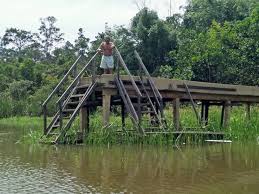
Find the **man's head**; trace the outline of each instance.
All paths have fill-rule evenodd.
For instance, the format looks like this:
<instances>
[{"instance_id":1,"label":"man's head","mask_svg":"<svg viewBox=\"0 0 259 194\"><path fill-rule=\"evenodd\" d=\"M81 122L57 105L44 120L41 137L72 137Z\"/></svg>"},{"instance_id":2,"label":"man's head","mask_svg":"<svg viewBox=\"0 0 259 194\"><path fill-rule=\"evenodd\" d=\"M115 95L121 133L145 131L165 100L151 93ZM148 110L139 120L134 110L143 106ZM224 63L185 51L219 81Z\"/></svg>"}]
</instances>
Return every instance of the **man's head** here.
<instances>
[{"instance_id":1,"label":"man's head","mask_svg":"<svg viewBox=\"0 0 259 194\"><path fill-rule=\"evenodd\" d=\"M104 39L107 44L109 43L111 39L110 38L109 36L105 36L105 38Z\"/></svg>"}]
</instances>

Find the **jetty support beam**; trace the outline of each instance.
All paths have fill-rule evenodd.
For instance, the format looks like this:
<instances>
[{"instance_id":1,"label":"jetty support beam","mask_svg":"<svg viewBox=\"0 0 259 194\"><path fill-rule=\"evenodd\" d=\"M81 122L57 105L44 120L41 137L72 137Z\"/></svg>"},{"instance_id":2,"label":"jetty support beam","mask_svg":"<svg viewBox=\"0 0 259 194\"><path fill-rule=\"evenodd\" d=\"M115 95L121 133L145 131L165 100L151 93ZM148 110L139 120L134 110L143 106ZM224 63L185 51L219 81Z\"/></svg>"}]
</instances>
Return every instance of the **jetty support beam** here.
<instances>
[{"instance_id":1,"label":"jetty support beam","mask_svg":"<svg viewBox=\"0 0 259 194\"><path fill-rule=\"evenodd\" d=\"M80 114L80 131L84 137L85 136L88 135L89 131L89 108L85 106L81 108L80 111L79 116Z\"/></svg>"},{"instance_id":2,"label":"jetty support beam","mask_svg":"<svg viewBox=\"0 0 259 194\"><path fill-rule=\"evenodd\" d=\"M102 101L103 117L103 126L107 126L109 123L110 118L110 114L111 98L111 92L110 94L109 90L103 89L102 93L103 91L102 98L103 98Z\"/></svg>"},{"instance_id":3,"label":"jetty support beam","mask_svg":"<svg viewBox=\"0 0 259 194\"><path fill-rule=\"evenodd\" d=\"M173 98L173 119L175 131L176 130L178 131L180 128L180 100L179 98L175 98L174 100Z\"/></svg>"},{"instance_id":4,"label":"jetty support beam","mask_svg":"<svg viewBox=\"0 0 259 194\"><path fill-rule=\"evenodd\" d=\"M223 116L222 127L225 128L227 128L229 126L230 116L231 105L231 101L225 101L223 107L223 112L222 110Z\"/></svg>"},{"instance_id":5,"label":"jetty support beam","mask_svg":"<svg viewBox=\"0 0 259 194\"><path fill-rule=\"evenodd\" d=\"M247 103L246 106L246 119L249 121L251 118L251 103Z\"/></svg>"}]
</instances>

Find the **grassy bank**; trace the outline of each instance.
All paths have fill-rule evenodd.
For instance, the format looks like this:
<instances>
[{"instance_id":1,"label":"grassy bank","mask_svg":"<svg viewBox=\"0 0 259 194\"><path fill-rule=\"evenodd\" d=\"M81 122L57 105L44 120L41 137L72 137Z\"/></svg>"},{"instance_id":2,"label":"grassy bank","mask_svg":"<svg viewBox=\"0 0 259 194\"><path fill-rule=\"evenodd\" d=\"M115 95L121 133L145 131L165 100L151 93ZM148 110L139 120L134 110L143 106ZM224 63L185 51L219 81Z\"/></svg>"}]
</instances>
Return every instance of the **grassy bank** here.
<instances>
[{"instance_id":1,"label":"grassy bank","mask_svg":"<svg viewBox=\"0 0 259 194\"><path fill-rule=\"evenodd\" d=\"M231 113L230 126L226 129L220 129L220 117L221 109L214 107L210 108L209 125L204 129L200 129L193 111L190 107L183 107L181 109L181 125L185 131L188 128L197 128L197 130L216 131L223 131L227 133L226 138L235 141L255 141L259 135L259 107L252 107L251 115L251 119L249 122L246 117L244 107L232 107ZM119 143L128 144L155 144L159 145L172 144L176 141L173 136L155 135L144 137L140 137L134 133L124 132L119 133L116 131L121 130L121 119L119 114L113 113L110 120L110 125L104 128L102 125L102 115L100 110L90 116L90 126L91 132L85 140L85 144L92 144L96 145L107 144L121 144ZM21 139L21 142L30 143L37 143L42 134L43 125L42 118L36 117L13 117L11 118L0 119L0 128L13 128L24 131L24 135ZM76 119L68 133L71 141L76 138L76 132L79 127L79 119ZM201 136L187 136L185 135L178 139L179 141L190 142L201 142L202 140ZM169 130L173 130L172 113L171 109L167 108L165 112L166 118L168 124ZM126 120L126 129L131 129L134 127L128 117Z\"/></svg>"},{"instance_id":2,"label":"grassy bank","mask_svg":"<svg viewBox=\"0 0 259 194\"><path fill-rule=\"evenodd\" d=\"M19 142L26 143L38 143L40 138L42 134L43 123L42 118L38 117L30 117L24 116L22 117L13 117L0 119L0 129L6 128L9 129L19 130L19 131L22 135L20 136L22 136L19 140Z\"/></svg>"}]
</instances>

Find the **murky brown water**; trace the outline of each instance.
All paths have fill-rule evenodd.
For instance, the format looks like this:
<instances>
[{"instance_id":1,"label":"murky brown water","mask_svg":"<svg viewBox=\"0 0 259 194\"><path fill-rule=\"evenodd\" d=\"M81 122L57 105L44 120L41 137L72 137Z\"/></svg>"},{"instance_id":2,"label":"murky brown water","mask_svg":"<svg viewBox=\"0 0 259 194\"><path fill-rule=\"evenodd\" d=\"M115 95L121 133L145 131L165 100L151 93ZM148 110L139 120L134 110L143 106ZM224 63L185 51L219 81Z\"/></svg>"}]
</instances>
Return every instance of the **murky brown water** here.
<instances>
[{"instance_id":1,"label":"murky brown water","mask_svg":"<svg viewBox=\"0 0 259 194\"><path fill-rule=\"evenodd\" d=\"M34 146L14 144L19 135L10 130L0 130L0 193L188 193L217 194L227 193L240 194L259 193L259 145L255 144L244 145L238 144L226 144L222 145L208 144L203 146L187 147L182 147L181 150L171 147L164 148L133 146L120 146L107 148L79 146L48 146L44 145Z\"/></svg>"}]
</instances>

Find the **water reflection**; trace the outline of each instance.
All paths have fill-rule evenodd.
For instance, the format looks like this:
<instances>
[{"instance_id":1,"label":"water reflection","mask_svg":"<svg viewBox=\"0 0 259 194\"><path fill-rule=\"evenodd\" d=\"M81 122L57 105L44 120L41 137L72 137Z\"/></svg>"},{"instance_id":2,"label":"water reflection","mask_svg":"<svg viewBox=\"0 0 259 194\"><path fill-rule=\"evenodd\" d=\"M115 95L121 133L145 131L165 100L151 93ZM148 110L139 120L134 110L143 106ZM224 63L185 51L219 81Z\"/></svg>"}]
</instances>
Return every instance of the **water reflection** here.
<instances>
[{"instance_id":1,"label":"water reflection","mask_svg":"<svg viewBox=\"0 0 259 194\"><path fill-rule=\"evenodd\" d=\"M44 145L32 146L15 144L16 135L12 136L8 134L0 136L0 180L1 182L0 193L36 193L40 192L45 193L53 192L61 193L117 193L121 192L130 193L130 192L137 193L259 193L259 146L255 144L244 145L240 144L209 144L202 146L188 147L182 147L178 149L171 147L166 147L118 146L109 148L99 147L75 146L48 146Z\"/></svg>"}]
</instances>

